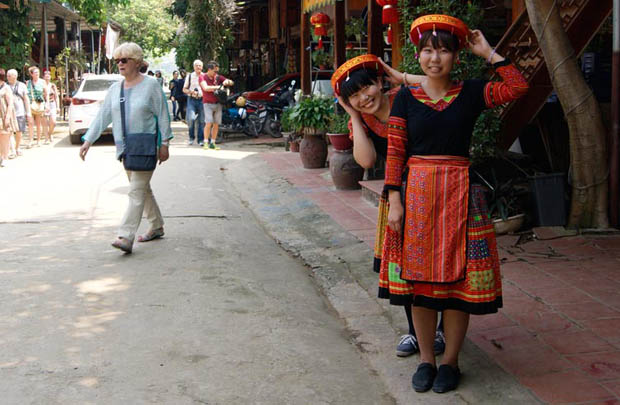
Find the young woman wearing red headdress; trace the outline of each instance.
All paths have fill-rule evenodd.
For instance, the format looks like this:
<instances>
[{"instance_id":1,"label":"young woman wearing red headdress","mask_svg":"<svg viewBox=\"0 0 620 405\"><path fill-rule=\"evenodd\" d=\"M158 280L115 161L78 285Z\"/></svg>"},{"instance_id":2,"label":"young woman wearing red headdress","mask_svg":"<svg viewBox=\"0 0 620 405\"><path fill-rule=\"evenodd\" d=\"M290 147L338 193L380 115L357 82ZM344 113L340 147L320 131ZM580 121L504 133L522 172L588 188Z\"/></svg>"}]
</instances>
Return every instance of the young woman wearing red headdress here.
<instances>
[{"instance_id":1,"label":"young woman wearing red headdress","mask_svg":"<svg viewBox=\"0 0 620 405\"><path fill-rule=\"evenodd\" d=\"M385 189L389 194L388 228L402 240L401 278L409 282L413 290L413 317L419 343L421 362L412 378L412 385L418 393L430 390L441 393L456 389L459 379L458 356L467 330L470 314L492 314L502 306L501 283L494 230L485 205L481 188L469 183L469 146L474 125L481 112L523 96L527 91L527 83L517 69L507 60L496 53L479 30L470 31L462 21L449 16L431 15L418 18L412 25L409 36L419 49L419 62L426 76L423 80L401 88L394 100L389 121ZM487 61L504 81L492 82L481 80L451 81L450 73L463 46ZM437 370L432 347L438 310L443 312L446 346L441 365ZM402 188L402 178L407 180L406 187Z\"/></svg>"},{"instance_id":2,"label":"young woman wearing red headdress","mask_svg":"<svg viewBox=\"0 0 620 405\"><path fill-rule=\"evenodd\" d=\"M386 73L386 80L394 84L401 84L408 80L420 80L425 77L401 73L390 67L375 55L365 54L348 60L336 70L332 78L332 85L340 104L350 117L349 128L353 143L353 154L356 162L365 168L373 168L378 156L385 160L387 153L388 121L392 103L399 88L383 91L383 73ZM411 312L412 296L412 286L399 278L400 244L399 238L385 240L388 208L387 193L382 193L380 200L375 245L374 270L379 273L379 286L378 297L389 299L391 304L404 307L409 327L408 333L401 337L396 349L397 356L406 357L418 352L418 345ZM443 353L445 346L441 321L437 329L434 344L434 352L438 354Z\"/></svg>"}]
</instances>

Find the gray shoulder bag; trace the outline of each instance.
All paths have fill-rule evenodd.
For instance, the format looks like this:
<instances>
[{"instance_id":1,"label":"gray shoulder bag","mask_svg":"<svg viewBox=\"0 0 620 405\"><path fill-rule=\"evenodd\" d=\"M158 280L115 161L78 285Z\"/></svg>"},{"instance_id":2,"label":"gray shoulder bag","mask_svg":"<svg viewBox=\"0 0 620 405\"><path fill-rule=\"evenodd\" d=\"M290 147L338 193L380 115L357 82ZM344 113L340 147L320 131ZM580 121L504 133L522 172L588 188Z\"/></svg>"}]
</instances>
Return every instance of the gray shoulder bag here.
<instances>
[{"instance_id":1,"label":"gray shoulder bag","mask_svg":"<svg viewBox=\"0 0 620 405\"><path fill-rule=\"evenodd\" d=\"M150 133L127 133L126 126L125 106L124 87L124 80L121 84L120 97L120 103L122 127L124 146L124 150L121 159L126 170L135 171L153 171L157 163L157 135Z\"/></svg>"}]
</instances>

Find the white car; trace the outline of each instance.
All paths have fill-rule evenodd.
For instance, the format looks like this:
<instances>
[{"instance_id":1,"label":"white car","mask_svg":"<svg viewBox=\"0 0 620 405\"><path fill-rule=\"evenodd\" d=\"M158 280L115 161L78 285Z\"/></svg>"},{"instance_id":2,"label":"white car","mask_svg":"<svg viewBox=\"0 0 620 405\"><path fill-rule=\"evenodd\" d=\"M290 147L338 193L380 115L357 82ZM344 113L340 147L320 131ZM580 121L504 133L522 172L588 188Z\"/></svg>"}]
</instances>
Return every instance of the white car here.
<instances>
[{"instance_id":1,"label":"white car","mask_svg":"<svg viewBox=\"0 0 620 405\"><path fill-rule=\"evenodd\" d=\"M78 89L73 95L68 115L70 140L72 144L82 144L81 136L85 134L101 107L106 96L108 90L112 84L123 79L123 76L116 74L103 74L99 75L93 74L85 74L80 84ZM104 131L104 134L112 132L111 125Z\"/></svg>"}]
</instances>

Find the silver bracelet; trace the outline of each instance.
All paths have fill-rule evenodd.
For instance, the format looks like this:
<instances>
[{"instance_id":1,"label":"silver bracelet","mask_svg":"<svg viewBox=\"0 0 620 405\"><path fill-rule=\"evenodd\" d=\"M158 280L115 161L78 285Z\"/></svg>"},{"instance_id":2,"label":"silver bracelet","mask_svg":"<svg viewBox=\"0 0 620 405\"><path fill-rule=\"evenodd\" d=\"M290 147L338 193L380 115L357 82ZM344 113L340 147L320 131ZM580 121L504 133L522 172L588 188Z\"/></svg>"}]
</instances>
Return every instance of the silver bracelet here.
<instances>
[{"instance_id":1,"label":"silver bracelet","mask_svg":"<svg viewBox=\"0 0 620 405\"><path fill-rule=\"evenodd\" d=\"M496 50L497 49L493 48L491 53L488 58L486 62L487 64L491 64L492 57L495 55L496 51Z\"/></svg>"}]
</instances>

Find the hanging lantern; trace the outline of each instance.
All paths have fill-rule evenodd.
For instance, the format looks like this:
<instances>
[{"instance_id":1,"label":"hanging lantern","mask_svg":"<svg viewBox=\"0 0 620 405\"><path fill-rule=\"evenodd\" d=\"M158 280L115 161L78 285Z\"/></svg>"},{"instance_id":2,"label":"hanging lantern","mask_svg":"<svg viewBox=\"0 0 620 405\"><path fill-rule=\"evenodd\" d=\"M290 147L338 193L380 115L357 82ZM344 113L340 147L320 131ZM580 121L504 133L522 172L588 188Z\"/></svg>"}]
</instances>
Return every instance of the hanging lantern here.
<instances>
[{"instance_id":1,"label":"hanging lantern","mask_svg":"<svg viewBox=\"0 0 620 405\"><path fill-rule=\"evenodd\" d=\"M398 23L399 19L399 14L397 6L398 4L398 0L376 0L378 4L382 7L382 24L385 25Z\"/></svg>"},{"instance_id":2,"label":"hanging lantern","mask_svg":"<svg viewBox=\"0 0 620 405\"><path fill-rule=\"evenodd\" d=\"M388 28L387 35L387 39L386 43L389 45L391 45L393 42L393 35L392 28L391 24Z\"/></svg>"},{"instance_id":3,"label":"hanging lantern","mask_svg":"<svg viewBox=\"0 0 620 405\"><path fill-rule=\"evenodd\" d=\"M319 37L318 44L317 43L316 49L323 49L323 42L322 37Z\"/></svg>"},{"instance_id":4,"label":"hanging lantern","mask_svg":"<svg viewBox=\"0 0 620 405\"><path fill-rule=\"evenodd\" d=\"M314 35L319 36L324 36L328 35L326 24L330 23L330 19L327 14L319 12L312 15L310 19L310 23L314 26Z\"/></svg>"}]
</instances>

